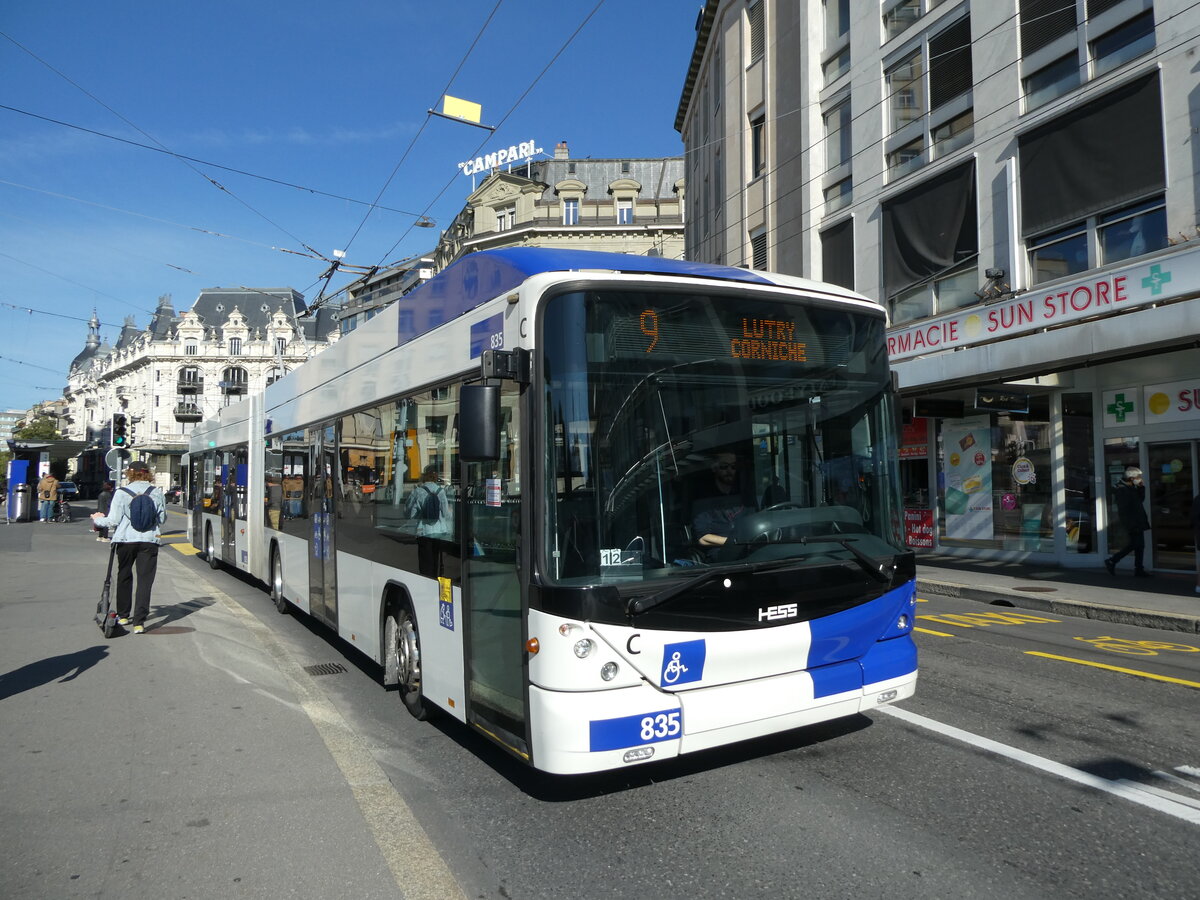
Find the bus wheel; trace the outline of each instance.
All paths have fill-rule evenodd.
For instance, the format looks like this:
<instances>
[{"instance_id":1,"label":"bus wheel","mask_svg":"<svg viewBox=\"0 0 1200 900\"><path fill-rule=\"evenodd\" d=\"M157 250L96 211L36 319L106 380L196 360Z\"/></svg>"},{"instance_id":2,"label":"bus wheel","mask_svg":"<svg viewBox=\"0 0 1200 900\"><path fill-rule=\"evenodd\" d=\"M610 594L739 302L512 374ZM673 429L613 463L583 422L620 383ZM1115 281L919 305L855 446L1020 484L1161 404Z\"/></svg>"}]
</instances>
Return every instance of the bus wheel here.
<instances>
[{"instance_id":1,"label":"bus wheel","mask_svg":"<svg viewBox=\"0 0 1200 900\"><path fill-rule=\"evenodd\" d=\"M207 525L205 532L205 553L209 566L214 570L219 568L219 562L215 546L211 525Z\"/></svg>"},{"instance_id":2,"label":"bus wheel","mask_svg":"<svg viewBox=\"0 0 1200 900\"><path fill-rule=\"evenodd\" d=\"M271 577L270 586L271 598L277 610L284 615L288 612L289 605L284 595L284 584L281 558L277 547L272 549L271 558Z\"/></svg>"},{"instance_id":3,"label":"bus wheel","mask_svg":"<svg viewBox=\"0 0 1200 900\"><path fill-rule=\"evenodd\" d=\"M388 661L398 674L398 686L401 699L409 713L419 720L425 720L428 716L428 710L421 692L420 647L416 623L408 606L401 606L396 612L389 614L385 622L385 637L387 644Z\"/></svg>"}]
</instances>

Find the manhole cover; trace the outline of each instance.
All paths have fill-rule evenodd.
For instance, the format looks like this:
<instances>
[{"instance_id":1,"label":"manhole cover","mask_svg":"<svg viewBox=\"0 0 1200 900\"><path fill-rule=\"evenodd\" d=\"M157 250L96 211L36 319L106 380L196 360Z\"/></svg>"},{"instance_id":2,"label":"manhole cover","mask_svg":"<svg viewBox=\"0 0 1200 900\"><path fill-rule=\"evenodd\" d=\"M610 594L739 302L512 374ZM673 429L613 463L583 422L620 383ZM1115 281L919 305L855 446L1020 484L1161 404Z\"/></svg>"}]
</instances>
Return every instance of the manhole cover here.
<instances>
[{"instance_id":1,"label":"manhole cover","mask_svg":"<svg viewBox=\"0 0 1200 900\"><path fill-rule=\"evenodd\" d=\"M311 676L320 676L337 674L347 672L346 668L340 664L336 663L326 663L307 666L303 667L304 671Z\"/></svg>"},{"instance_id":2,"label":"manhole cover","mask_svg":"<svg viewBox=\"0 0 1200 900\"><path fill-rule=\"evenodd\" d=\"M1041 586L1017 586L1012 589L1019 591L1028 592L1055 592L1058 588Z\"/></svg>"}]
</instances>

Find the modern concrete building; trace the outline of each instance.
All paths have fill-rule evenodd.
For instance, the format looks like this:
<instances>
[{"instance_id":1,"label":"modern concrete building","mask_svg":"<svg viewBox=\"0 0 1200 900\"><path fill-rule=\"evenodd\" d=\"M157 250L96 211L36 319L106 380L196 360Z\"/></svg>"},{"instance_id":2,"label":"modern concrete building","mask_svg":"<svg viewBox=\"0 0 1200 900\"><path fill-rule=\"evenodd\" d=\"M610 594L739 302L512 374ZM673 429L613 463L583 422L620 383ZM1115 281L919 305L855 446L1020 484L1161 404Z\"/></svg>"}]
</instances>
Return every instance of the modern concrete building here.
<instances>
[{"instance_id":1,"label":"modern concrete building","mask_svg":"<svg viewBox=\"0 0 1200 900\"><path fill-rule=\"evenodd\" d=\"M432 256L420 256L399 265L391 266L365 275L345 287L346 299L339 311L338 316L341 334L346 334L368 321L382 310L434 275Z\"/></svg>"},{"instance_id":2,"label":"modern concrete building","mask_svg":"<svg viewBox=\"0 0 1200 900\"><path fill-rule=\"evenodd\" d=\"M22 421L26 415L26 410L20 410L8 409L6 410L0 410L0 450L4 449L8 440L12 439L13 431L18 427L18 423Z\"/></svg>"},{"instance_id":3,"label":"modern concrete building","mask_svg":"<svg viewBox=\"0 0 1200 900\"><path fill-rule=\"evenodd\" d=\"M690 196L686 240L688 259L771 269L845 284L886 306L891 316L890 351L905 401L904 487L911 545L971 556L1025 557L1096 567L1126 539L1113 514L1112 487L1129 464L1145 469L1151 530L1145 565L1161 572L1194 570L1197 553L1187 516L1200 479L1200 319L1200 70L1196 58L1200 8L1185 0L912 0L796 2L792 0L708 0L703 8L675 124L685 140Z\"/></svg>"}]
</instances>

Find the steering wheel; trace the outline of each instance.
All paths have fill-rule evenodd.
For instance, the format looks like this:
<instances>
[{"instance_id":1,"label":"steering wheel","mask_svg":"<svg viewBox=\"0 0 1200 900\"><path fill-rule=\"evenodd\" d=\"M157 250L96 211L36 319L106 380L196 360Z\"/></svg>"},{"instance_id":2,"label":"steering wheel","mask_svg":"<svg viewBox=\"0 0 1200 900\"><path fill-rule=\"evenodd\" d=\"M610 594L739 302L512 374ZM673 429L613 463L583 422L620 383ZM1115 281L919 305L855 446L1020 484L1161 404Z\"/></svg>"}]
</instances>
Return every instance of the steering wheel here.
<instances>
[{"instance_id":1,"label":"steering wheel","mask_svg":"<svg viewBox=\"0 0 1200 900\"><path fill-rule=\"evenodd\" d=\"M799 509L806 508L802 505L791 501L785 501L763 508L762 512L793 509Z\"/></svg>"}]
</instances>

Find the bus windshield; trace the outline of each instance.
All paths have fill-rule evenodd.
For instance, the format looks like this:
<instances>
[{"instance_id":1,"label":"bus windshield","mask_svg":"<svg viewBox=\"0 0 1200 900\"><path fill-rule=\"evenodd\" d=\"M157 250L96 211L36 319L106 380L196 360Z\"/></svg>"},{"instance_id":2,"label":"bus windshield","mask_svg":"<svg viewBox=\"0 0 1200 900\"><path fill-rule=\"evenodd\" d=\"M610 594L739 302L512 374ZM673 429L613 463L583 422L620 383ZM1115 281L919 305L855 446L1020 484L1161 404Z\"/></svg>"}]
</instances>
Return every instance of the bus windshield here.
<instances>
[{"instance_id":1,"label":"bus windshield","mask_svg":"<svg viewBox=\"0 0 1200 900\"><path fill-rule=\"evenodd\" d=\"M900 525L895 409L887 363L883 315L833 301L776 292L714 289L712 293L622 290L578 290L548 300L541 333L545 441L544 486L549 501L542 568L548 581L565 586L660 582L656 590L672 587L668 579L690 580L761 565L773 570L839 565L880 576L904 549Z\"/></svg>"}]
</instances>

